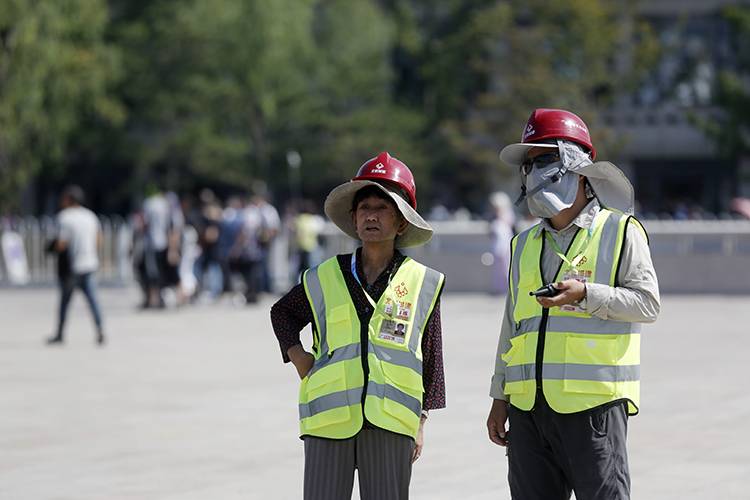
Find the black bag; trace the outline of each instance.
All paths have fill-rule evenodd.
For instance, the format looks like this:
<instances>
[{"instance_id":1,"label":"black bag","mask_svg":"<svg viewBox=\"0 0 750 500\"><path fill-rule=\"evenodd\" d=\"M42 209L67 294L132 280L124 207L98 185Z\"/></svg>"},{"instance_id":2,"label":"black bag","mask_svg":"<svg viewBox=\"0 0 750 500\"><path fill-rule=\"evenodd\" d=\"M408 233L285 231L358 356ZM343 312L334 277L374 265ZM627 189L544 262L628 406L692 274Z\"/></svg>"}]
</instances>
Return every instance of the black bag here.
<instances>
[{"instance_id":1,"label":"black bag","mask_svg":"<svg viewBox=\"0 0 750 500\"><path fill-rule=\"evenodd\" d=\"M56 247L58 239L54 239L50 240L46 248L47 252L56 254L57 260L57 273L59 281L64 281L68 279L72 276L72 267L69 252L67 248L62 251L57 251Z\"/></svg>"}]
</instances>

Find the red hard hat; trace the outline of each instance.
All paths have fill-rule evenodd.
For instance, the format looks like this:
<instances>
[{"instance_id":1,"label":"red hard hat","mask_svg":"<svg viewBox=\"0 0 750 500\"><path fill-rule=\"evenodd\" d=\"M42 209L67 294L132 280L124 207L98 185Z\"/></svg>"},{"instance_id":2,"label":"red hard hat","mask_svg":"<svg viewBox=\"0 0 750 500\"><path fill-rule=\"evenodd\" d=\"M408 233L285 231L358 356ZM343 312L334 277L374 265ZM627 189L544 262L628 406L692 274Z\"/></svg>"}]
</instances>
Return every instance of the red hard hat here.
<instances>
[{"instance_id":1,"label":"red hard hat","mask_svg":"<svg viewBox=\"0 0 750 500\"><path fill-rule=\"evenodd\" d=\"M533 143L547 139L566 139L585 147L591 156L592 160L596 158L596 151L592 143L587 126L581 118L569 111L558 109L543 109L535 109L529 118L521 138L521 143Z\"/></svg>"},{"instance_id":2,"label":"red hard hat","mask_svg":"<svg viewBox=\"0 0 750 500\"><path fill-rule=\"evenodd\" d=\"M408 201L412 208L416 209L416 187L413 175L407 166L402 162L396 158L391 156L388 152L381 152L381 153L367 161L362 165L356 175L352 180L366 180L389 183L394 185L401 189L408 197Z\"/></svg>"}]
</instances>

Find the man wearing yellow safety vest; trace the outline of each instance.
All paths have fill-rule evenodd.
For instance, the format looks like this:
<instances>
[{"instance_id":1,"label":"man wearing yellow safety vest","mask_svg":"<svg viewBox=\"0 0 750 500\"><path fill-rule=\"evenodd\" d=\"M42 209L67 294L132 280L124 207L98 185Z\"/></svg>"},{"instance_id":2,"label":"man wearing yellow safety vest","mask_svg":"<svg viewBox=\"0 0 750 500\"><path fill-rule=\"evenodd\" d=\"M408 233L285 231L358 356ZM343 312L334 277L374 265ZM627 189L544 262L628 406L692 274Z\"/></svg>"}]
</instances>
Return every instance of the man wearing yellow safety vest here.
<instances>
[{"instance_id":1,"label":"man wearing yellow safety vest","mask_svg":"<svg viewBox=\"0 0 750 500\"><path fill-rule=\"evenodd\" d=\"M439 303L445 276L401 254L397 249L424 244L432 237L432 229L416 211L416 188L412 174L404 163L384 152L364 163L354 179L333 189L325 202L325 213L345 234L362 241L362 247L350 254L336 256L305 272L301 282L274 305L270 317L285 360L293 362L302 380L299 393L300 432L305 444L304 498L308 500L351 499L355 468L358 472L361 499L379 500L408 499L412 464L421 454L427 410L445 407ZM303 350L298 333L310 322L313 326L312 353Z\"/></svg>"},{"instance_id":2,"label":"man wearing yellow safety vest","mask_svg":"<svg viewBox=\"0 0 750 500\"><path fill-rule=\"evenodd\" d=\"M640 368L640 324L655 321L660 308L658 286L644 229L633 216L634 196L632 186L620 169L608 162L593 162L596 155L586 124L572 112L554 109L537 109L531 114L519 143L506 146L499 156L504 163L520 169L523 185L520 201L525 198L531 214L543 220L512 239L509 288L490 392L493 402L487 423L490 440L507 448L510 488L513 499L568 499L574 490L577 499L617 500L630 498L630 481L626 446L627 418L638 413Z\"/></svg>"}]
</instances>

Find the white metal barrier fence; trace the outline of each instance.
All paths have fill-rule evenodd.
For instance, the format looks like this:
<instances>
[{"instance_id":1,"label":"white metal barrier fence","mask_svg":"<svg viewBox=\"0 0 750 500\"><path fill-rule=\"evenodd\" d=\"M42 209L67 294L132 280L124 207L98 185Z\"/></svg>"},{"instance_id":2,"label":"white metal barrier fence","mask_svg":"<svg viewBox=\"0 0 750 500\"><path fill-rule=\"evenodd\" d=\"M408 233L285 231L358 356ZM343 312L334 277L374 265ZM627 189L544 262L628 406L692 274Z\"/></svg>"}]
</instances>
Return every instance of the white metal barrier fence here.
<instances>
[{"instance_id":1,"label":"white metal barrier fence","mask_svg":"<svg viewBox=\"0 0 750 500\"><path fill-rule=\"evenodd\" d=\"M56 260L55 255L47 251L47 247L57 234L57 226L53 217L27 217L3 220L0 230L0 237L5 243L10 235L17 235L22 245L23 255L4 248L0 255L0 285L18 284L47 284L54 283L56 279ZM100 265L98 276L99 280L108 284L126 284L132 279L132 266L130 262L130 252L132 237L132 229L126 220L118 216L100 217L103 236L103 244L99 251ZM18 269L26 268L26 272L19 271L18 279L13 279L13 274L9 270L14 267Z\"/></svg>"},{"instance_id":2,"label":"white metal barrier fence","mask_svg":"<svg viewBox=\"0 0 750 500\"><path fill-rule=\"evenodd\" d=\"M706 293L750 293L750 221L645 221L644 225L649 233L651 249L661 288L665 292ZM488 223L481 221L433 222L435 235L430 244L405 252L422 262L446 273L448 291L490 292L493 287L494 273L499 272L489 256L491 241ZM28 268L28 284L53 284L56 278L55 258L44 250L55 234L54 218L27 218L2 223L0 237L14 231L23 243L23 252ZM101 217L104 241L100 254L101 264L99 280L108 284L130 284L133 278L130 250L133 231L126 220L118 216ZM272 274L277 290L285 290L297 279L286 235L281 235L274 246L271 259ZM350 252L356 244L329 223L324 232L325 245L318 254L318 260L339 253ZM0 251L0 285L10 285L8 255Z\"/></svg>"}]
</instances>

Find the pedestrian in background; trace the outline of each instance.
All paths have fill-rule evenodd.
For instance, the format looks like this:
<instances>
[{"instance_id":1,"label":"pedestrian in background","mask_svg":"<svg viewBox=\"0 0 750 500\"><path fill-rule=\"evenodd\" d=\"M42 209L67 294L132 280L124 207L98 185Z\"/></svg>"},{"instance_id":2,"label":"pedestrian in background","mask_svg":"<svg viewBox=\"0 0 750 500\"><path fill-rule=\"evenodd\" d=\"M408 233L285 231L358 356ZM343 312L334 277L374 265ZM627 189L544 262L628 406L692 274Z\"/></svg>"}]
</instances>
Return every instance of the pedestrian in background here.
<instances>
[{"instance_id":1,"label":"pedestrian in background","mask_svg":"<svg viewBox=\"0 0 750 500\"><path fill-rule=\"evenodd\" d=\"M219 254L219 240L221 232L222 208L212 190L206 188L200 191L200 201L201 205L196 227L198 234L198 242L200 249L200 254L195 262L195 274L197 281L196 291L193 298L197 299L205 289L209 289L212 298L216 298L220 295L223 288L223 276L221 270L221 260Z\"/></svg>"},{"instance_id":2,"label":"pedestrian in background","mask_svg":"<svg viewBox=\"0 0 750 500\"><path fill-rule=\"evenodd\" d=\"M222 293L228 294L232 294L234 290L232 275L234 271L238 271L237 266L240 248L240 236L242 232L245 221L244 206L242 199L239 195L232 195L227 199L225 207L222 214L219 237L217 244L217 253L222 276Z\"/></svg>"},{"instance_id":3,"label":"pedestrian in background","mask_svg":"<svg viewBox=\"0 0 750 500\"><path fill-rule=\"evenodd\" d=\"M260 207L255 204L245 200L243 204L242 217L242 227L236 244L236 248L233 252L234 260L234 267L243 278L245 287L244 296L246 304L253 304L257 303L262 281L261 277L264 251L262 240L265 229Z\"/></svg>"},{"instance_id":4,"label":"pedestrian in background","mask_svg":"<svg viewBox=\"0 0 750 500\"><path fill-rule=\"evenodd\" d=\"M64 330L69 304L76 287L84 293L95 323L97 344L102 345L105 341L102 318L97 299L94 277L99 265L98 251L102 243L101 225L95 214L83 206L84 192L79 186L71 185L62 190L60 205L62 209L57 216L59 230L54 249L59 253L67 252L71 271L60 276L60 302L56 334L46 341L50 345L64 343Z\"/></svg>"},{"instance_id":5,"label":"pedestrian in background","mask_svg":"<svg viewBox=\"0 0 750 500\"><path fill-rule=\"evenodd\" d=\"M278 211L267 199L264 195L258 194L253 197L252 204L257 208L261 224L261 230L258 238L258 242L260 246L261 256L259 264L258 276L260 281L259 288L260 292L270 293L274 293L273 276L270 260L273 243L276 239L281 229L281 222Z\"/></svg>"},{"instance_id":6,"label":"pedestrian in background","mask_svg":"<svg viewBox=\"0 0 750 500\"><path fill-rule=\"evenodd\" d=\"M182 208L180 200L176 193L172 191L168 191L164 194L168 204L168 211L169 215L167 237L167 249L164 261L164 267L165 271L162 286L169 290L174 289L174 293L176 300L176 305L184 305L187 301L187 297L183 288L180 270L180 265L182 260L184 231L186 226L186 220Z\"/></svg>"},{"instance_id":7,"label":"pedestrian in background","mask_svg":"<svg viewBox=\"0 0 750 500\"><path fill-rule=\"evenodd\" d=\"M506 193L499 191L490 195L490 203L493 212L490 227L493 260L492 271L492 286L491 290L493 294L502 294L507 292L508 286L508 276L507 272L510 259L510 243L514 233L515 214L511 200Z\"/></svg>"},{"instance_id":8,"label":"pedestrian in background","mask_svg":"<svg viewBox=\"0 0 750 500\"><path fill-rule=\"evenodd\" d=\"M513 499L568 499L573 491L577 499L621 500L630 498L630 480L626 444L628 417L639 413L640 345L641 323L654 322L660 309L658 286L644 227L633 217L634 191L624 174L610 162L592 162L597 157L586 124L576 115L565 110L537 109L532 113L524 129L521 143L505 146L500 160L520 171L523 183L522 197L527 200L530 213L542 221L513 238L510 270L511 284L506 303L490 391L493 402L487 422L489 437L496 444L508 447L509 483ZM550 296L531 296L548 283L554 285Z\"/></svg>"},{"instance_id":9,"label":"pedestrian in background","mask_svg":"<svg viewBox=\"0 0 750 500\"><path fill-rule=\"evenodd\" d=\"M318 253L320 245L319 240L325 225L325 221L321 216L316 214L315 205L311 200L304 200L301 204L301 210L299 214L295 216L292 227L298 263L297 276L299 276L306 270L312 266L314 256Z\"/></svg>"},{"instance_id":10,"label":"pedestrian in background","mask_svg":"<svg viewBox=\"0 0 750 500\"><path fill-rule=\"evenodd\" d=\"M305 272L303 280L273 306L270 316L285 362L292 361L301 379L299 407L300 429L305 451L304 492L305 500L338 500L351 498L355 468L358 472L361 499L368 500L408 499L412 464L421 455L427 410L445 407L439 300L445 276L403 255L398 249L425 244L432 237L432 229L416 211L416 185L408 167L385 152L365 162L354 179L333 189L325 202L325 213L343 232L363 243L353 254L338 255ZM300 342L300 330L313 323L313 353L305 351Z\"/></svg>"},{"instance_id":11,"label":"pedestrian in background","mask_svg":"<svg viewBox=\"0 0 750 500\"><path fill-rule=\"evenodd\" d=\"M232 243L227 250L228 263L227 268L228 274L226 279L231 279L231 275L237 273L242 277L244 284L243 298L246 304L253 304L257 302L260 282L259 276L261 256L261 250L259 242L262 226L259 210L253 203L249 203L247 197L231 197L225 212L226 217L226 233L222 230L222 239L226 237Z\"/></svg>"}]
</instances>

